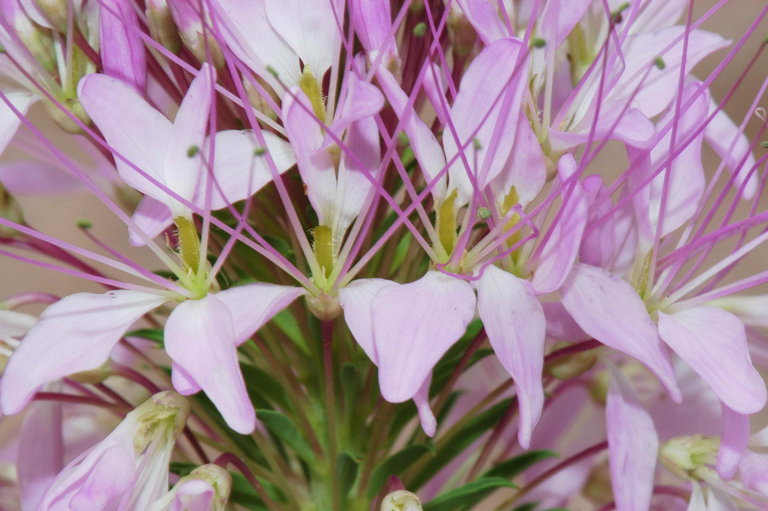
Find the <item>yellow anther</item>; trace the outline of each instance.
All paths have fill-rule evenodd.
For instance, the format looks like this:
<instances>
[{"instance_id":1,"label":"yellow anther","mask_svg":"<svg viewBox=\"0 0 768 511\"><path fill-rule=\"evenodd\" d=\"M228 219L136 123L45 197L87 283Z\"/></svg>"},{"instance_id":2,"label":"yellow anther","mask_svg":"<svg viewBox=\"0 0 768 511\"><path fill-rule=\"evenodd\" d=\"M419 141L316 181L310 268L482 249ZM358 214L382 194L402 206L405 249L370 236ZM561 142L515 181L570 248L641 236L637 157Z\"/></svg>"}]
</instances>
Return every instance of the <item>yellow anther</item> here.
<instances>
[{"instance_id":1,"label":"yellow anther","mask_svg":"<svg viewBox=\"0 0 768 511\"><path fill-rule=\"evenodd\" d=\"M453 252L457 238L457 226L455 201L458 194L457 190L453 189L446 199L440 204L437 210L436 223L436 228L438 232L439 241L448 256Z\"/></svg>"},{"instance_id":2,"label":"yellow anther","mask_svg":"<svg viewBox=\"0 0 768 511\"><path fill-rule=\"evenodd\" d=\"M300 79L299 84L301 89L309 99L314 113L320 121L324 123L326 114L320 83L308 69L305 69Z\"/></svg>"}]
</instances>

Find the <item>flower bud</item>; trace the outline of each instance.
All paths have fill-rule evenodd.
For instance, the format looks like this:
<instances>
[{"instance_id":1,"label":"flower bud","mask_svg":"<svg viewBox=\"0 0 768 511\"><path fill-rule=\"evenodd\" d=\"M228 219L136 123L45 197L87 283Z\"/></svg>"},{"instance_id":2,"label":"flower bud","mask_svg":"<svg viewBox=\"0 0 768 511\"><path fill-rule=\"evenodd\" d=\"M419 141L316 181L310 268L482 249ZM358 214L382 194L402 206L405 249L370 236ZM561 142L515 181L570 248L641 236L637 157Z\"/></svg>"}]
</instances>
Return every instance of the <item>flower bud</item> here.
<instances>
[{"instance_id":1,"label":"flower bud","mask_svg":"<svg viewBox=\"0 0 768 511\"><path fill-rule=\"evenodd\" d=\"M178 509L208 511L224 511L231 491L232 481L230 473L222 467L212 464L208 464L199 467L180 479L173 489L154 504L150 511L169 511Z\"/></svg>"},{"instance_id":2,"label":"flower bud","mask_svg":"<svg viewBox=\"0 0 768 511\"><path fill-rule=\"evenodd\" d=\"M720 438L695 434L694 436L684 436L672 438L663 445L660 450L660 459L666 468L683 478L695 476L695 472L705 467L715 465L720 445Z\"/></svg>"},{"instance_id":3,"label":"flower bud","mask_svg":"<svg viewBox=\"0 0 768 511\"><path fill-rule=\"evenodd\" d=\"M201 62L211 62L215 67L219 68L223 66L224 62L223 54L216 40L206 27L205 31L203 24L211 25L206 12L204 19L199 10L199 4L193 0L176 0L169 4L173 20L178 28L178 32L185 47Z\"/></svg>"},{"instance_id":4,"label":"flower bud","mask_svg":"<svg viewBox=\"0 0 768 511\"><path fill-rule=\"evenodd\" d=\"M146 6L146 14L150 35L163 46L174 53L178 53L181 46L181 40L179 36L178 30L174 22L170 8L165 0L148 0Z\"/></svg>"},{"instance_id":5,"label":"flower bud","mask_svg":"<svg viewBox=\"0 0 768 511\"><path fill-rule=\"evenodd\" d=\"M397 490L385 496L380 507L380 511L422 511L422 506L420 500L415 494L404 490Z\"/></svg>"},{"instance_id":6,"label":"flower bud","mask_svg":"<svg viewBox=\"0 0 768 511\"><path fill-rule=\"evenodd\" d=\"M580 375L591 369L594 365L598 358L598 350L592 349L568 355L554 360L546 365L546 370L548 374L555 378L563 380L571 379ZM570 345L570 343L560 341L553 346L553 351Z\"/></svg>"}]
</instances>

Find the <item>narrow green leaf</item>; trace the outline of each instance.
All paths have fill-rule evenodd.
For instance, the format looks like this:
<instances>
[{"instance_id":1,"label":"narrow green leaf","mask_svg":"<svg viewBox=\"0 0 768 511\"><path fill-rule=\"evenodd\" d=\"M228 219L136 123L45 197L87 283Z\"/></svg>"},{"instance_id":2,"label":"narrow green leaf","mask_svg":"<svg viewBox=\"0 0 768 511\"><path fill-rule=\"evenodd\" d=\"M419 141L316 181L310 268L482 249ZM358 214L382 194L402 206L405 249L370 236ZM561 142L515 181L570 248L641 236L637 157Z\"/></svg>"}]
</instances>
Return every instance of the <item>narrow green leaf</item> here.
<instances>
[{"instance_id":1,"label":"narrow green leaf","mask_svg":"<svg viewBox=\"0 0 768 511\"><path fill-rule=\"evenodd\" d=\"M258 417L266 427L299 456L303 460L311 464L315 462L315 458L314 453L309 445L290 419L279 411L262 409L256 411Z\"/></svg>"},{"instance_id":2,"label":"narrow green leaf","mask_svg":"<svg viewBox=\"0 0 768 511\"><path fill-rule=\"evenodd\" d=\"M345 451L339 454L337 458L337 478L339 482L339 489L342 496L346 496L351 489L354 483L358 473L359 461L351 454Z\"/></svg>"},{"instance_id":3,"label":"narrow green leaf","mask_svg":"<svg viewBox=\"0 0 768 511\"><path fill-rule=\"evenodd\" d=\"M502 487L515 488L516 486L505 478L497 477L483 477L462 486L449 491L424 504L423 511L452 511L465 506L470 506L478 502L483 499L495 489Z\"/></svg>"},{"instance_id":4,"label":"narrow green leaf","mask_svg":"<svg viewBox=\"0 0 768 511\"><path fill-rule=\"evenodd\" d=\"M429 451L429 447L423 444L415 444L407 447L391 456L382 462L373 472L371 476L367 493L367 498L374 499L379 492L389 476L398 476L411 465L411 463L423 454Z\"/></svg>"},{"instance_id":5,"label":"narrow green leaf","mask_svg":"<svg viewBox=\"0 0 768 511\"><path fill-rule=\"evenodd\" d=\"M286 309L273 316L272 321L274 324L306 354L310 353L307 342L302 333L295 318L290 310Z\"/></svg>"},{"instance_id":6,"label":"narrow green leaf","mask_svg":"<svg viewBox=\"0 0 768 511\"><path fill-rule=\"evenodd\" d=\"M281 385L268 373L259 368L249 364L241 363L241 368L248 392L252 399L257 396L268 405L264 406L259 404L255 406L263 408L272 406L269 405L277 405L285 409L292 409L291 401L287 395L285 387Z\"/></svg>"},{"instance_id":7,"label":"narrow green leaf","mask_svg":"<svg viewBox=\"0 0 768 511\"><path fill-rule=\"evenodd\" d=\"M144 328L131 331L125 334L125 337L137 337L145 339L150 340L159 344L162 346L164 343L164 333L163 329L158 329Z\"/></svg>"},{"instance_id":8,"label":"narrow green leaf","mask_svg":"<svg viewBox=\"0 0 768 511\"><path fill-rule=\"evenodd\" d=\"M504 461L493 467L486 472L482 477L502 477L510 479L518 475L531 466L542 460L559 456L556 452L545 450L540 450L536 451L531 451Z\"/></svg>"},{"instance_id":9,"label":"narrow green leaf","mask_svg":"<svg viewBox=\"0 0 768 511\"><path fill-rule=\"evenodd\" d=\"M467 448L481 435L496 425L511 404L513 398L508 398L472 418L463 427L448 438L441 440L434 458L416 475L414 479L408 482L408 486L411 491L417 490L428 481L440 470Z\"/></svg>"}]
</instances>

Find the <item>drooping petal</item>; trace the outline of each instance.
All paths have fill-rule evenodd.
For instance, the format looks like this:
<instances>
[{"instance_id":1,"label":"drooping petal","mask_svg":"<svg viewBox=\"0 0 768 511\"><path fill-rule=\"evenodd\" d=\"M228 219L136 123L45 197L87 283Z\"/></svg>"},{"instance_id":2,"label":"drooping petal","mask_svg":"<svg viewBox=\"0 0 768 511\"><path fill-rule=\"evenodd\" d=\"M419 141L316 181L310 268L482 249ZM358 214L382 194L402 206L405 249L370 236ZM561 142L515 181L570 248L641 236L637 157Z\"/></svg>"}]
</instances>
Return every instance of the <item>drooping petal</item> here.
<instances>
[{"instance_id":1,"label":"drooping petal","mask_svg":"<svg viewBox=\"0 0 768 511\"><path fill-rule=\"evenodd\" d=\"M401 402L413 397L427 377L438 360L461 336L474 315L476 299L471 286L465 281L434 271L428 271L424 277L411 283L384 287L376 295L372 304L374 341L379 360L379 381L383 397L391 402Z\"/></svg>"},{"instance_id":2,"label":"drooping petal","mask_svg":"<svg viewBox=\"0 0 768 511\"><path fill-rule=\"evenodd\" d=\"M429 404L429 392L432 378L430 374L413 397L414 404L416 405L421 426L425 434L430 437L433 437L436 431L437 422Z\"/></svg>"},{"instance_id":3,"label":"drooping petal","mask_svg":"<svg viewBox=\"0 0 768 511\"><path fill-rule=\"evenodd\" d=\"M231 313L227 305L213 295L197 300L187 300L178 305L168 318L165 328L165 348L168 354L205 393L217 408L229 426L234 430L243 434L250 434L255 427L255 411L247 393L237 357L235 330Z\"/></svg>"},{"instance_id":4,"label":"drooping petal","mask_svg":"<svg viewBox=\"0 0 768 511\"><path fill-rule=\"evenodd\" d=\"M344 22L344 13L343 2L336 0L326 0L313 4L311 9L301 0L264 0L267 17L271 26L291 48L316 78L320 80L336 58L341 44Z\"/></svg>"},{"instance_id":5,"label":"drooping petal","mask_svg":"<svg viewBox=\"0 0 768 511\"><path fill-rule=\"evenodd\" d=\"M733 478L741 460L746 453L750 434L749 416L736 412L723 403L721 423L722 427L720 448L718 454L716 466L718 473L722 478L727 480Z\"/></svg>"},{"instance_id":6,"label":"drooping petal","mask_svg":"<svg viewBox=\"0 0 768 511\"><path fill-rule=\"evenodd\" d=\"M283 173L295 164L295 156L289 143L272 133L263 132L266 144L265 152L261 152L254 136L250 131L225 130L217 133L215 137L215 151L213 173L214 182L210 186L212 187L210 205L211 210L221 209L232 203L245 199L254 194L274 179L267 160L271 156L278 173ZM202 208L205 204L205 188L209 179L205 176L199 181L194 203Z\"/></svg>"},{"instance_id":7,"label":"drooping petal","mask_svg":"<svg viewBox=\"0 0 768 511\"><path fill-rule=\"evenodd\" d=\"M723 403L736 412L747 414L755 413L762 409L766 402L767 395L765 383L751 362L744 325L735 315L721 309L707 306L692 308L669 314L659 312L659 333L662 339L706 381Z\"/></svg>"},{"instance_id":8,"label":"drooping petal","mask_svg":"<svg viewBox=\"0 0 768 511\"><path fill-rule=\"evenodd\" d=\"M634 391L618 370L611 366L611 380L606 404L607 434L609 450L609 464L614 497L617 511L639 511L648 509L653 491L653 485L659 442L652 418L644 408Z\"/></svg>"},{"instance_id":9,"label":"drooping petal","mask_svg":"<svg viewBox=\"0 0 768 511\"><path fill-rule=\"evenodd\" d=\"M576 169L576 163L571 154L567 154L561 158L558 164L558 171L562 186L561 192L563 203L558 221L552 228L551 235L540 250L533 277L532 284L537 293L543 294L555 291L562 285L571 269L578 254L587 220L588 210L588 201L581 183L573 174Z\"/></svg>"},{"instance_id":10,"label":"drooping petal","mask_svg":"<svg viewBox=\"0 0 768 511\"><path fill-rule=\"evenodd\" d=\"M660 380L670 393L673 399L679 402L681 394L676 382L668 354L658 335L656 327L649 315L642 300L631 286L625 281L599 268L577 263L561 289L562 302L566 309L585 332L606 345L630 355L647 366Z\"/></svg>"},{"instance_id":11,"label":"drooping petal","mask_svg":"<svg viewBox=\"0 0 768 511\"><path fill-rule=\"evenodd\" d=\"M80 293L66 297L48 307L41 315L38 321L25 337L10 359L0 382L0 403L4 414L14 414L22 409L41 385L71 374L97 368L106 361L112 349L126 330L144 314L165 302L166 298L158 295L126 290L118 290L102 294Z\"/></svg>"},{"instance_id":12,"label":"drooping petal","mask_svg":"<svg viewBox=\"0 0 768 511\"><path fill-rule=\"evenodd\" d=\"M138 19L132 3L125 0L106 0L101 4L99 12L99 31L100 45L99 49L105 74L120 79L136 88L140 93L145 89L147 77L146 52L140 34L140 30Z\"/></svg>"},{"instance_id":13,"label":"drooping petal","mask_svg":"<svg viewBox=\"0 0 768 511\"><path fill-rule=\"evenodd\" d=\"M396 285L396 283L385 279L372 278L355 280L339 290L339 302L344 312L344 318L350 331L358 344L374 364L378 365L378 357L376 353L373 335L373 316L372 303L375 296L380 290L387 286Z\"/></svg>"},{"instance_id":14,"label":"drooping petal","mask_svg":"<svg viewBox=\"0 0 768 511\"><path fill-rule=\"evenodd\" d=\"M83 107L104 136L111 148L138 168L161 183L165 183L165 170L163 164L163 157L169 142L172 130L172 123L162 114L149 105L132 87L118 79L102 74L88 74L80 81L78 87L78 96ZM167 202L167 194L143 177L116 154L115 160L118 171L123 180L134 188L161 201Z\"/></svg>"},{"instance_id":15,"label":"drooping petal","mask_svg":"<svg viewBox=\"0 0 768 511\"><path fill-rule=\"evenodd\" d=\"M276 314L284 309L298 297L304 294L305 290L299 287L277 285L268 283L254 283L233 287L215 294L216 299L225 305L230 312L234 330L234 338L237 345L242 344Z\"/></svg>"},{"instance_id":16,"label":"drooping petal","mask_svg":"<svg viewBox=\"0 0 768 511\"><path fill-rule=\"evenodd\" d=\"M200 180L204 155L204 143L208 129L209 110L211 106L215 79L215 71L209 64L205 63L192 81L176 115L165 152L163 161L166 185L182 198L192 201ZM171 208L174 216L183 216L188 208L169 197L165 200Z\"/></svg>"},{"instance_id":17,"label":"drooping petal","mask_svg":"<svg viewBox=\"0 0 768 511\"><path fill-rule=\"evenodd\" d=\"M520 445L527 450L529 446L533 429L540 418L544 400L544 393L541 381L543 365L545 333L545 319L543 307L527 282L494 266L488 266L477 284L479 314L497 358L514 379L520 417L518 435Z\"/></svg>"}]
</instances>

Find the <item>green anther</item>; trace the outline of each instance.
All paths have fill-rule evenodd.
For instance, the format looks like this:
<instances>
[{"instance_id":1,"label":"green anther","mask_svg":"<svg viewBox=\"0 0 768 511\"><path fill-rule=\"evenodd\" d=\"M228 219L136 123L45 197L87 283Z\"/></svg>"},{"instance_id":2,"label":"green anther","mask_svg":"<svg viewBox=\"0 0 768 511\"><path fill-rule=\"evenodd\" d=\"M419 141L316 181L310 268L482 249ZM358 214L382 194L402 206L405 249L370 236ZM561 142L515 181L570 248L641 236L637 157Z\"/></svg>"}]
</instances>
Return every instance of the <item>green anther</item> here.
<instances>
[{"instance_id":1,"label":"green anther","mask_svg":"<svg viewBox=\"0 0 768 511\"><path fill-rule=\"evenodd\" d=\"M325 278L328 278L333 270L335 257L333 243L333 232L331 227L323 225L319 225L312 230L314 240L313 249L318 262L323 271Z\"/></svg>"},{"instance_id":2,"label":"green anther","mask_svg":"<svg viewBox=\"0 0 768 511\"><path fill-rule=\"evenodd\" d=\"M456 212L455 203L458 193L457 188L453 190L437 209L436 226L438 233L438 238L446 253L450 255L454 248L457 239Z\"/></svg>"},{"instance_id":3,"label":"green anther","mask_svg":"<svg viewBox=\"0 0 768 511\"><path fill-rule=\"evenodd\" d=\"M88 219L82 218L76 220L76 226L81 229L91 229L93 226L93 222Z\"/></svg>"},{"instance_id":4,"label":"green anther","mask_svg":"<svg viewBox=\"0 0 768 511\"><path fill-rule=\"evenodd\" d=\"M256 147L254 150L254 155L257 156L261 156L265 154L266 152L266 148L262 147Z\"/></svg>"},{"instance_id":5,"label":"green anther","mask_svg":"<svg viewBox=\"0 0 768 511\"><path fill-rule=\"evenodd\" d=\"M200 150L198 146L194 145L191 145L187 150L187 157L192 158L198 154Z\"/></svg>"},{"instance_id":6,"label":"green anther","mask_svg":"<svg viewBox=\"0 0 768 511\"><path fill-rule=\"evenodd\" d=\"M571 31L567 37L568 45L568 51L571 67L571 80L574 85L578 83L586 72L596 55L590 49L584 32L581 25L577 24Z\"/></svg>"},{"instance_id":7,"label":"green anther","mask_svg":"<svg viewBox=\"0 0 768 511\"><path fill-rule=\"evenodd\" d=\"M309 99L314 113L320 121L324 123L326 113L321 88L319 82L309 70L305 69L300 79L299 84L301 89Z\"/></svg>"},{"instance_id":8,"label":"green anther","mask_svg":"<svg viewBox=\"0 0 768 511\"><path fill-rule=\"evenodd\" d=\"M760 144L761 147L764 148L768 148L768 141L762 141Z\"/></svg>"},{"instance_id":9,"label":"green anther","mask_svg":"<svg viewBox=\"0 0 768 511\"><path fill-rule=\"evenodd\" d=\"M659 56L657 56L654 60L654 65L660 70L661 70L665 69L666 65L665 61Z\"/></svg>"},{"instance_id":10,"label":"green anther","mask_svg":"<svg viewBox=\"0 0 768 511\"><path fill-rule=\"evenodd\" d=\"M193 221L185 217L177 217L173 219L177 229L179 244L179 250L180 256L185 266L193 273L197 273L198 269L200 254L200 240L195 226Z\"/></svg>"},{"instance_id":11,"label":"green anther","mask_svg":"<svg viewBox=\"0 0 768 511\"><path fill-rule=\"evenodd\" d=\"M472 142L473 144L474 149L477 151L481 150L483 146L482 145L481 141L477 138L475 137Z\"/></svg>"},{"instance_id":12,"label":"green anther","mask_svg":"<svg viewBox=\"0 0 768 511\"><path fill-rule=\"evenodd\" d=\"M278 74L277 70L270 65L267 65L265 69L267 69L265 70L276 78L279 78L279 74Z\"/></svg>"},{"instance_id":13,"label":"green anther","mask_svg":"<svg viewBox=\"0 0 768 511\"><path fill-rule=\"evenodd\" d=\"M478 217L483 220L488 218L491 216L491 212L489 208L485 207L480 207L478 210Z\"/></svg>"},{"instance_id":14,"label":"green anther","mask_svg":"<svg viewBox=\"0 0 768 511\"><path fill-rule=\"evenodd\" d=\"M413 29L413 35L417 37L421 37L426 33L426 29L427 29L426 23L422 22L421 22L417 24L416 24Z\"/></svg>"},{"instance_id":15,"label":"green anther","mask_svg":"<svg viewBox=\"0 0 768 511\"><path fill-rule=\"evenodd\" d=\"M540 37L534 37L531 41L531 43L532 47L537 48L544 48L546 45L546 40Z\"/></svg>"},{"instance_id":16,"label":"green anther","mask_svg":"<svg viewBox=\"0 0 768 511\"><path fill-rule=\"evenodd\" d=\"M502 204L501 213L504 217L515 206L519 203L519 195L514 186L513 185L507 195L506 195ZM505 231L509 231L515 228L521 219L519 213L514 213L507 222L504 227ZM509 236L506 241L507 247L511 247L519 241L522 235L522 231L518 229L515 233ZM516 254L513 253L513 259Z\"/></svg>"},{"instance_id":17,"label":"green anther","mask_svg":"<svg viewBox=\"0 0 768 511\"><path fill-rule=\"evenodd\" d=\"M621 4L618 8L611 13L612 20L616 24L620 23L624 20L622 15L624 11L630 7L630 2L626 2Z\"/></svg>"}]
</instances>

